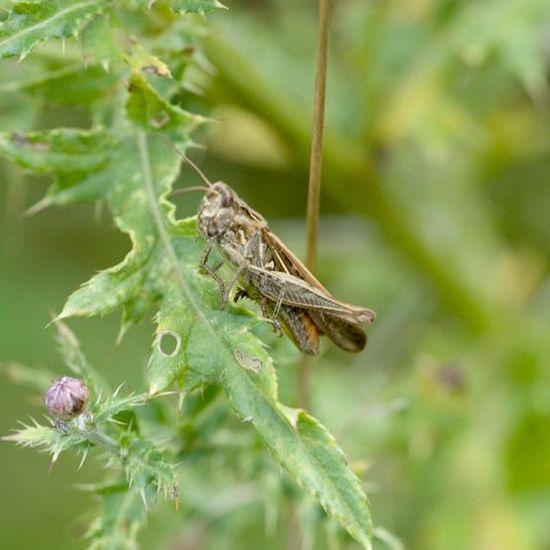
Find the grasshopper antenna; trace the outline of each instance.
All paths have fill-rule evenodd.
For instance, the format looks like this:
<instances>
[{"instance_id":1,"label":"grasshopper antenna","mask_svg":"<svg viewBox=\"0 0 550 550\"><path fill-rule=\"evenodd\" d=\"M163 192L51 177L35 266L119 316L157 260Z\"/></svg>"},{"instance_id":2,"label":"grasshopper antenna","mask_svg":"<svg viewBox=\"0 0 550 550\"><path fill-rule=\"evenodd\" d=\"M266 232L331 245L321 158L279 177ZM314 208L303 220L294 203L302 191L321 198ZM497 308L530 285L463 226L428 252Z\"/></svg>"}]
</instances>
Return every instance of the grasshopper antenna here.
<instances>
[{"instance_id":1,"label":"grasshopper antenna","mask_svg":"<svg viewBox=\"0 0 550 550\"><path fill-rule=\"evenodd\" d=\"M156 135L161 139L167 143L188 165L192 167L194 171L198 174L208 187L212 186L212 183L195 163L182 151L178 147L162 134L158 133ZM202 186L198 188L185 188L189 190L204 189Z\"/></svg>"},{"instance_id":2,"label":"grasshopper antenna","mask_svg":"<svg viewBox=\"0 0 550 550\"><path fill-rule=\"evenodd\" d=\"M204 191L208 189L208 187L202 186L192 186L190 187L186 187L178 189L172 192L171 195L175 195L184 193L189 192L200 191Z\"/></svg>"}]
</instances>

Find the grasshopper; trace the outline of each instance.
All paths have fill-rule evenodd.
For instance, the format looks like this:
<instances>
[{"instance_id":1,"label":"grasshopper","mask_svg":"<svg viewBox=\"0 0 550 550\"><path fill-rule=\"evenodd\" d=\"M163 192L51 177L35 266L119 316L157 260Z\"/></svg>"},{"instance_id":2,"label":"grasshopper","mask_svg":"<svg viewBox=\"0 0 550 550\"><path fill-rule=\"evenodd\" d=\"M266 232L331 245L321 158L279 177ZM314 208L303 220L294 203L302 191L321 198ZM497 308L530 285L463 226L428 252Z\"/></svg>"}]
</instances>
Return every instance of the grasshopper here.
<instances>
[{"instance_id":1,"label":"grasshopper","mask_svg":"<svg viewBox=\"0 0 550 550\"><path fill-rule=\"evenodd\" d=\"M207 240L201 259L201 267L217 281L220 288L222 308L227 301L230 289L241 280L246 295L259 302L265 315L270 315L277 329L282 327L303 353L312 355L318 352L319 334L325 334L338 346L348 351L359 352L366 346L366 336L362 327L371 323L376 318L372 309L357 307L335 299L304 265L270 229L265 219L242 200L231 187L221 181L209 185L201 202L198 213L198 228ZM218 246L224 257L236 268L228 286L217 274L218 266L211 268L208 264L208 257L214 245Z\"/></svg>"},{"instance_id":2,"label":"grasshopper","mask_svg":"<svg viewBox=\"0 0 550 550\"><path fill-rule=\"evenodd\" d=\"M363 327L373 322L376 316L373 309L358 307L335 299L306 267L270 229L264 217L245 203L230 186L222 182L212 183L190 159L175 149L200 176L207 185L206 192L200 204L197 217L199 230L207 241L200 260L201 269L211 275L219 286L221 298L220 306L225 308L231 289L239 283L243 287L236 293L235 298L246 296L259 303L265 318L270 319L278 332L284 331L302 352L312 356L318 352L320 335L325 334L337 345L346 351L359 352L365 347L367 340ZM223 262L212 268L208 263L209 256L215 244L235 270L228 285L217 273Z\"/></svg>"}]
</instances>

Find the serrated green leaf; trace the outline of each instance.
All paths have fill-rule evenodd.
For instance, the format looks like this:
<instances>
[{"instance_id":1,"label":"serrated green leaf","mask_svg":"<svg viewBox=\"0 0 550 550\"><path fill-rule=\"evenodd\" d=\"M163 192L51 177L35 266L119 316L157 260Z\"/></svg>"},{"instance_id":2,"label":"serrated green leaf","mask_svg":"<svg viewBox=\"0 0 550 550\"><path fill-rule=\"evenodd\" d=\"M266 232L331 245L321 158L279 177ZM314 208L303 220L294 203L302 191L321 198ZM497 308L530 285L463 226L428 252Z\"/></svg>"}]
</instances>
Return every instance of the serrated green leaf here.
<instances>
[{"instance_id":1,"label":"serrated green leaf","mask_svg":"<svg viewBox=\"0 0 550 550\"><path fill-rule=\"evenodd\" d=\"M203 14L219 9L227 9L226 6L217 0L175 0L172 4L172 10L178 14L193 13Z\"/></svg>"},{"instance_id":2,"label":"serrated green leaf","mask_svg":"<svg viewBox=\"0 0 550 550\"><path fill-rule=\"evenodd\" d=\"M139 43L134 43L130 51L126 53L125 60L130 67L137 73L145 73L168 79L172 78L172 77L169 67L161 59L145 50Z\"/></svg>"},{"instance_id":3,"label":"serrated green leaf","mask_svg":"<svg viewBox=\"0 0 550 550\"><path fill-rule=\"evenodd\" d=\"M131 68L125 111L118 110L112 118L112 126L91 131L69 130L0 136L0 152L32 171L53 176L55 182L40 206L99 200L107 203L119 228L130 236L131 250L118 265L97 274L69 297L59 317L102 315L120 307L124 310L123 327L140 319L151 305L158 306L156 335L146 375L150 394L155 394L177 384L190 391L200 385L222 387L238 418L253 425L272 454L298 483L312 493L330 515L366 548L370 547L371 527L367 502L359 482L347 464L342 452L322 425L302 411L289 411L278 402L276 373L271 358L252 330L257 318L233 304L220 311L218 288L213 280L199 271L202 243L195 240L196 226L194 220L176 221L173 205L165 200L179 172L180 158L153 133L163 132L184 151L191 144L190 133L203 119L174 106L153 84L167 83L167 66L137 45L125 58ZM134 495L153 486L167 495L174 489L175 473L171 461L150 443L139 439L129 429L124 438L125 455L120 453L115 441L93 431L94 424L108 423L117 414L144 402L144 395L95 402L91 407L86 441L102 446L118 458L123 457L126 475L136 490L125 493ZM169 4L176 13L203 13L223 6L215 0L181 0ZM105 28L97 19L89 23L84 49L95 50ZM129 530L122 533L122 540L131 545L144 511L139 509L128 520ZM108 529L101 527L94 536L98 541ZM174 349L163 348L165 338L172 341ZM101 63L109 56L99 53L95 60ZM114 503L115 513L128 501Z\"/></svg>"},{"instance_id":4,"label":"serrated green leaf","mask_svg":"<svg viewBox=\"0 0 550 550\"><path fill-rule=\"evenodd\" d=\"M69 298L61 316L98 314L135 299L144 292L160 296L157 336L147 375L151 393L164 390L176 380L182 382L191 371L198 382L221 385L238 416L244 421L251 422L272 453L298 483L309 490L332 516L338 520L362 545L368 548L371 530L367 501L358 481L347 465L339 448L321 425L300 411L293 420L277 400L276 380L272 362L261 343L250 330L251 319L238 308L219 311L219 292L213 281L199 272L200 245L192 236L190 221L178 225L173 218L173 208L163 199L177 175L179 161L170 148L156 137L147 138L144 132L138 131L134 140L127 140L119 147L114 166L100 169L107 172L102 178L111 183L100 187L101 195L110 205L119 226L132 236L133 250L119 266L95 277ZM176 353L163 353L160 338L168 332L179 341ZM139 284L127 284L128 277L139 277ZM72 195L73 187L55 192ZM107 278L110 284L98 284Z\"/></svg>"},{"instance_id":5,"label":"serrated green leaf","mask_svg":"<svg viewBox=\"0 0 550 550\"><path fill-rule=\"evenodd\" d=\"M120 390L120 386L112 396L107 397L103 401L99 402L92 407L93 417L93 421L97 423L106 422L111 420L123 411L130 411L145 404L147 396L143 394L133 394L121 397L118 394Z\"/></svg>"},{"instance_id":6,"label":"serrated green leaf","mask_svg":"<svg viewBox=\"0 0 550 550\"><path fill-rule=\"evenodd\" d=\"M178 307L179 293L175 297L173 292L167 291L160 306L156 321L157 321L156 333L146 373L146 380L151 394L155 394L171 386L185 371L188 365L186 349L188 345L188 336L195 321L193 313L185 308ZM175 339L175 347L172 353L166 353L163 349L163 342L169 335Z\"/></svg>"},{"instance_id":7,"label":"serrated green leaf","mask_svg":"<svg viewBox=\"0 0 550 550\"><path fill-rule=\"evenodd\" d=\"M221 370L221 383L232 405L240 417L251 422L274 456L301 486L307 489L314 496L330 515L336 519L352 536L366 548L370 548L372 529L367 500L358 480L349 467L341 450L325 428L314 419L302 411L298 411L294 418L276 401L274 396L262 391L253 375L244 369L240 369L230 362L225 362Z\"/></svg>"},{"instance_id":8,"label":"serrated green leaf","mask_svg":"<svg viewBox=\"0 0 550 550\"><path fill-rule=\"evenodd\" d=\"M168 131L176 129L183 126L191 130L203 122L203 118L198 115L191 114L178 107L171 104L160 96L160 95L151 85L141 73L134 71L130 77L129 86L130 96L127 105L127 110L129 118L136 123L151 131Z\"/></svg>"},{"instance_id":9,"label":"serrated green leaf","mask_svg":"<svg viewBox=\"0 0 550 550\"><path fill-rule=\"evenodd\" d=\"M173 0L169 3L174 12L179 14L194 13L203 15L209 12L219 9L227 9L227 7L217 0ZM143 9L151 9L155 4L157 0L133 0L134 4Z\"/></svg>"},{"instance_id":10,"label":"serrated green leaf","mask_svg":"<svg viewBox=\"0 0 550 550\"><path fill-rule=\"evenodd\" d=\"M126 448L127 456L124 461L125 465L126 474L130 487L143 494L148 487L154 487L157 493L162 494L165 499L174 499L177 495L177 480L176 467L168 458L165 453L158 449L156 444L135 437Z\"/></svg>"},{"instance_id":11,"label":"serrated green leaf","mask_svg":"<svg viewBox=\"0 0 550 550\"><path fill-rule=\"evenodd\" d=\"M53 427L42 426L35 423L31 426L23 424L23 428L10 435L0 438L4 441L9 441L14 442L24 447L35 448L40 448L46 451L52 456L52 460L55 461L61 452L71 449L86 447L86 439L82 434L75 430L71 430L63 431Z\"/></svg>"},{"instance_id":12,"label":"serrated green leaf","mask_svg":"<svg viewBox=\"0 0 550 550\"><path fill-rule=\"evenodd\" d=\"M113 268L100 272L85 283L82 287L71 294L64 307L59 319L75 316L88 316L105 315L122 306L134 298L135 294L139 291L143 284L145 276L145 272L135 268L135 254L131 253L129 258ZM98 301L97 296L102 296L102 300Z\"/></svg>"},{"instance_id":13,"label":"serrated green leaf","mask_svg":"<svg viewBox=\"0 0 550 550\"><path fill-rule=\"evenodd\" d=\"M37 0L16 2L4 22L0 24L0 59L5 57L14 56L25 57L38 44L52 38L64 38L76 35L88 18L102 11L105 3L94 0L84 0L75 2L70 0Z\"/></svg>"},{"instance_id":14,"label":"serrated green leaf","mask_svg":"<svg viewBox=\"0 0 550 550\"><path fill-rule=\"evenodd\" d=\"M110 154L110 145L109 134L103 129L99 128L88 132L71 129L59 129L46 132L33 132L24 134L16 132L0 134L0 153L28 169L39 174L54 174L60 176L71 174L85 173L99 167L106 162Z\"/></svg>"}]
</instances>

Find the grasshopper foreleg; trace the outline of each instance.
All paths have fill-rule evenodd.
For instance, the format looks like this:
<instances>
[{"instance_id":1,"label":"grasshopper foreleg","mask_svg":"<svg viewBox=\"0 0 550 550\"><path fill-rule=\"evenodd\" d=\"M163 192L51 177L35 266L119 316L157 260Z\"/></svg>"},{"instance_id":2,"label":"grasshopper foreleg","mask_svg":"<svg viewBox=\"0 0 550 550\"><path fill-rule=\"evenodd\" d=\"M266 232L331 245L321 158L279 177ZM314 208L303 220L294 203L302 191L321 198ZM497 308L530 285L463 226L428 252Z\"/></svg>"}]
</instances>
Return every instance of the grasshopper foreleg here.
<instances>
[{"instance_id":1,"label":"grasshopper foreleg","mask_svg":"<svg viewBox=\"0 0 550 550\"><path fill-rule=\"evenodd\" d=\"M228 285L224 287L221 300L221 309L223 309L229 298L229 294L232 288L237 284L239 277L246 266L242 265L237 267L237 268L233 274L230 281Z\"/></svg>"},{"instance_id":2,"label":"grasshopper foreleg","mask_svg":"<svg viewBox=\"0 0 550 550\"><path fill-rule=\"evenodd\" d=\"M251 259L254 263L258 262L261 267L264 267L263 247L261 239L262 232L263 228L262 227L258 228L246 243L244 247L243 254L245 259L250 261Z\"/></svg>"},{"instance_id":3,"label":"grasshopper foreleg","mask_svg":"<svg viewBox=\"0 0 550 550\"><path fill-rule=\"evenodd\" d=\"M212 249L213 245L212 241L208 241L201 255L200 263L200 267L201 271L205 272L213 278L216 282L218 286L220 294L220 309L223 309L227 301L226 292L226 287L223 279L216 273L223 264L223 261L218 264L213 268L210 267L207 262Z\"/></svg>"}]
</instances>

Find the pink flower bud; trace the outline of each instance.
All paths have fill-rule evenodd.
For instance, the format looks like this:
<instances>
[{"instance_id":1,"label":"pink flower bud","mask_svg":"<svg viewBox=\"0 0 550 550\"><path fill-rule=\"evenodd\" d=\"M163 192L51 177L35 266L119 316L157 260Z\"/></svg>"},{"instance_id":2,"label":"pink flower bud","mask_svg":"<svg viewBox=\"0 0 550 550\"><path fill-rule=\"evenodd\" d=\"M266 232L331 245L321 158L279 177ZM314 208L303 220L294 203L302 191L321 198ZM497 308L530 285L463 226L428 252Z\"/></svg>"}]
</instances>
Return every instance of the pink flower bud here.
<instances>
[{"instance_id":1,"label":"pink flower bud","mask_svg":"<svg viewBox=\"0 0 550 550\"><path fill-rule=\"evenodd\" d=\"M79 379L65 376L55 381L49 386L44 395L44 401L49 412L56 417L69 419L79 415L83 410L89 398L89 392L83 381Z\"/></svg>"}]
</instances>

